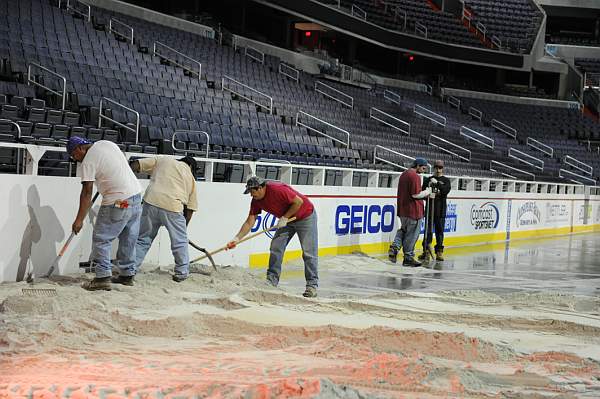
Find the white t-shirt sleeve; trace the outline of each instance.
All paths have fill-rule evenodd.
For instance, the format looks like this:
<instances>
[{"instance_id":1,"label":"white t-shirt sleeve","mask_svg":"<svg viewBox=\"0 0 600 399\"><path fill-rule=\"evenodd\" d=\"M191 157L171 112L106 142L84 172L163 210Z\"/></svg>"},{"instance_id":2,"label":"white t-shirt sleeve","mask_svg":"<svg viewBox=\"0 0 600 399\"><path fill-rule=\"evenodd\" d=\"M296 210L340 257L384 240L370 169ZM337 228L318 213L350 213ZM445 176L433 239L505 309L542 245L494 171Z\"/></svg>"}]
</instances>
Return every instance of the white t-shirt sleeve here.
<instances>
[{"instance_id":1,"label":"white t-shirt sleeve","mask_svg":"<svg viewBox=\"0 0 600 399\"><path fill-rule=\"evenodd\" d=\"M96 181L96 174L97 164L94 162L86 162L86 160L84 160L81 165L81 178L82 182Z\"/></svg>"}]
</instances>

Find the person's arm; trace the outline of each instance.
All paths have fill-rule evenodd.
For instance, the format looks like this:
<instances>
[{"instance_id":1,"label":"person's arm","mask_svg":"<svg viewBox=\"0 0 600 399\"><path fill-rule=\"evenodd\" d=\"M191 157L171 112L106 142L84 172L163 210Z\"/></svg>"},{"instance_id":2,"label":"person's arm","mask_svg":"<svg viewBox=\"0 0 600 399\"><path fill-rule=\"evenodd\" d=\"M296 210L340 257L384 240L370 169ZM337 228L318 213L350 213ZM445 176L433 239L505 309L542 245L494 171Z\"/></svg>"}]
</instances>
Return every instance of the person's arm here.
<instances>
[{"instance_id":1,"label":"person's arm","mask_svg":"<svg viewBox=\"0 0 600 399\"><path fill-rule=\"evenodd\" d=\"M129 162L129 164L131 168L134 173L140 173L140 163L137 161L139 160L133 160Z\"/></svg>"},{"instance_id":2,"label":"person's arm","mask_svg":"<svg viewBox=\"0 0 600 399\"><path fill-rule=\"evenodd\" d=\"M187 208L188 207L184 205L184 215L186 222L186 226L189 225L189 221L190 222L194 212L194 210Z\"/></svg>"},{"instance_id":3,"label":"person's arm","mask_svg":"<svg viewBox=\"0 0 600 399\"><path fill-rule=\"evenodd\" d=\"M79 207L77 215L72 225L72 231L76 234L78 234L82 228L84 221L92 202L93 181L82 181L82 187L80 195Z\"/></svg>"},{"instance_id":4,"label":"person's arm","mask_svg":"<svg viewBox=\"0 0 600 399\"><path fill-rule=\"evenodd\" d=\"M448 178L439 179L440 185L439 183L440 194L441 196L446 197L449 193L451 190L451 184Z\"/></svg>"},{"instance_id":5,"label":"person's arm","mask_svg":"<svg viewBox=\"0 0 600 399\"><path fill-rule=\"evenodd\" d=\"M256 221L256 215L250 213L247 218L234 238L228 242L227 247L230 249L234 248L241 239L248 234L254 225Z\"/></svg>"}]
</instances>

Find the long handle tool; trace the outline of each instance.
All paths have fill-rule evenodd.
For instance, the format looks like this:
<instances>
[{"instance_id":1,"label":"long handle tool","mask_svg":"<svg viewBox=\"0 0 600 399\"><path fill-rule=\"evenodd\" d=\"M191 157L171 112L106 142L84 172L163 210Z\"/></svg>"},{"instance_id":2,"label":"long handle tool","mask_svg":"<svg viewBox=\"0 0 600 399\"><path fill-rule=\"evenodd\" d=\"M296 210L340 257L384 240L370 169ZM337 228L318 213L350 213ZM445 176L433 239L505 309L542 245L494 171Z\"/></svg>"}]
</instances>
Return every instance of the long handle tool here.
<instances>
[{"instance_id":1,"label":"long handle tool","mask_svg":"<svg viewBox=\"0 0 600 399\"><path fill-rule=\"evenodd\" d=\"M201 247L189 240L190 241L188 241L191 246L197 250L203 252L205 255L209 260L215 271L218 271L217 267L212 257L212 254L206 250L207 249Z\"/></svg>"}]
</instances>

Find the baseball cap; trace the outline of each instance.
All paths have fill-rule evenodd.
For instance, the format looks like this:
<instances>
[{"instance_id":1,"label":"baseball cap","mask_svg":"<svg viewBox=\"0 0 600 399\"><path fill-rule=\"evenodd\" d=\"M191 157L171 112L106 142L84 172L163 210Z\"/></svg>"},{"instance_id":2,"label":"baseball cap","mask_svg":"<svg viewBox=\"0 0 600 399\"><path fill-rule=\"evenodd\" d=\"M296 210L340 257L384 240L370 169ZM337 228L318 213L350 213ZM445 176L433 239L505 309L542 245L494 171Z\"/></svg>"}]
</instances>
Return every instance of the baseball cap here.
<instances>
[{"instance_id":1,"label":"baseball cap","mask_svg":"<svg viewBox=\"0 0 600 399\"><path fill-rule=\"evenodd\" d=\"M437 167L444 168L444 161L442 160L436 160L434 163L434 168Z\"/></svg>"},{"instance_id":2,"label":"baseball cap","mask_svg":"<svg viewBox=\"0 0 600 399\"><path fill-rule=\"evenodd\" d=\"M416 158L413 162L413 167L422 166L427 166L428 164L427 160L423 158Z\"/></svg>"},{"instance_id":3,"label":"baseball cap","mask_svg":"<svg viewBox=\"0 0 600 399\"><path fill-rule=\"evenodd\" d=\"M72 154L72 153L78 146L83 145L92 144L92 141L88 140L88 139L77 136L73 136L69 138L66 148L68 154Z\"/></svg>"},{"instance_id":4,"label":"baseball cap","mask_svg":"<svg viewBox=\"0 0 600 399\"><path fill-rule=\"evenodd\" d=\"M265 184L265 180L257 176L250 176L246 183L246 188L244 192L244 194L248 194L249 193L251 189L259 187Z\"/></svg>"}]
</instances>

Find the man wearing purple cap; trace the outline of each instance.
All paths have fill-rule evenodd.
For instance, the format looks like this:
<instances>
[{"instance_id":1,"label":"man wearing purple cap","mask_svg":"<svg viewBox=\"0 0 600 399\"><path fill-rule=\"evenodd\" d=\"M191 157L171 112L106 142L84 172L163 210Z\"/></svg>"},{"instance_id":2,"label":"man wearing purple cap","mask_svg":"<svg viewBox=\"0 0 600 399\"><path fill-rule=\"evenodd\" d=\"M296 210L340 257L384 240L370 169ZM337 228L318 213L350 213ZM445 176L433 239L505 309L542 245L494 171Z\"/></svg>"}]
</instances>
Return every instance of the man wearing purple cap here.
<instances>
[{"instance_id":1,"label":"man wearing purple cap","mask_svg":"<svg viewBox=\"0 0 600 399\"><path fill-rule=\"evenodd\" d=\"M397 231L394 241L390 247L388 255L391 262L396 263L398 251L402 248L404 256L403 266L417 267L422 265L414 257L414 248L420 232L420 223L424 216L424 208L423 199L425 199L430 195L431 191L429 187L421 191L421 179L419 175L425 172L428 164L426 160L422 158L416 158L413 163L411 168L408 169L400 176L397 193L397 214L400 218L401 226Z\"/></svg>"},{"instance_id":2,"label":"man wearing purple cap","mask_svg":"<svg viewBox=\"0 0 600 399\"><path fill-rule=\"evenodd\" d=\"M91 281L82 285L85 290L111 290L112 265L111 260L111 244L114 239L119 238L117 258L121 276L135 276L135 247L139 230L141 210L141 187L135 175L130 168L124 155L114 142L103 140L94 143L84 138L73 136L68 140L67 151L72 158L81 164L81 173L82 187L78 212L71 230L77 234L81 229L88 210L91 204L92 193L94 182L103 199L94 226L92 248L92 259L95 265L96 277Z\"/></svg>"}]
</instances>

